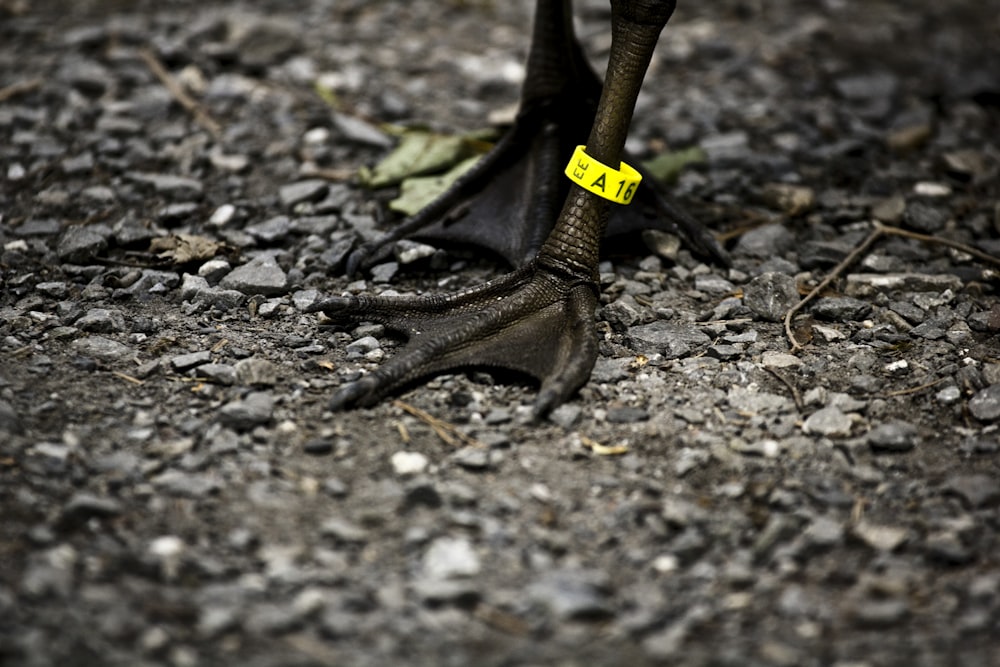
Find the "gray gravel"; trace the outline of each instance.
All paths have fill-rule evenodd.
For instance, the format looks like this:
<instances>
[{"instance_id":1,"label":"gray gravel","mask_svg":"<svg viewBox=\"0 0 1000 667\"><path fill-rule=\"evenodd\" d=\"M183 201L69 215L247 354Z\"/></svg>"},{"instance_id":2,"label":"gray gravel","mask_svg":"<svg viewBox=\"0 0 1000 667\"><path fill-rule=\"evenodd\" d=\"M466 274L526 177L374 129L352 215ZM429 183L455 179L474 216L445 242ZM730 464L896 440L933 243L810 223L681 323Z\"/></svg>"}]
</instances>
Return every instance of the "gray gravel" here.
<instances>
[{"instance_id":1,"label":"gray gravel","mask_svg":"<svg viewBox=\"0 0 1000 667\"><path fill-rule=\"evenodd\" d=\"M406 242L369 276L343 277L345 257L387 223L388 191L366 191L352 175L382 158L395 140L382 121L449 131L481 128L518 98L530 3L294 2L57 3L0 3L0 419L0 665L656 665L996 665L1000 660L1000 309L997 267L959 250L896 236L881 239L795 320L804 348L793 354L780 322L786 312L880 222L946 238L1000 257L1000 73L995 17L979 2L799 2L681 4L654 59L628 146L641 157L700 146L708 160L682 172L673 190L690 212L727 235L733 268L709 265L660 233L615 250L601 263L600 356L590 384L541 424L530 419L534 390L482 372L437 377L400 398L442 421L435 428L393 403L337 415L324 408L332 391L394 355L399 344L378 325L336 328L305 311L324 295L451 292L506 270L468 251ZM603 0L578 0L578 28L595 63L606 58L608 10ZM218 123L218 134L181 107L147 65L147 48Z\"/></svg>"}]
</instances>

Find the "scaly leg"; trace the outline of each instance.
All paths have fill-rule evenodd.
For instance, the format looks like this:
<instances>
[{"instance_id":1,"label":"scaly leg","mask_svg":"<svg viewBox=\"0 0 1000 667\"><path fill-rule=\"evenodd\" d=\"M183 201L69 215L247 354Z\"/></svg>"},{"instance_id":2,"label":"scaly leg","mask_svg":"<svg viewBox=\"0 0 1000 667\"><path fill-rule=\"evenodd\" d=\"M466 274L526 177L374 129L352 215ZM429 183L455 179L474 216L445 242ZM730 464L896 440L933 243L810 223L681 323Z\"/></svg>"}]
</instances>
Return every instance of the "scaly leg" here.
<instances>
[{"instance_id":1,"label":"scaly leg","mask_svg":"<svg viewBox=\"0 0 1000 667\"><path fill-rule=\"evenodd\" d=\"M331 400L331 408L371 405L413 381L435 374L465 367L500 367L531 375L542 383L534 408L536 415L543 415L567 399L586 382L596 360L598 349L594 317L598 296L598 267L600 244L606 230L611 203L572 183L554 226L535 257L519 270L475 288L449 296L403 297L333 297L313 307L336 319L378 322L410 337L403 349L369 375L340 389ZM674 0L612 0L612 45L605 83L586 146L589 157L608 165L619 164L635 103L658 37L674 9Z\"/></svg>"}]
</instances>

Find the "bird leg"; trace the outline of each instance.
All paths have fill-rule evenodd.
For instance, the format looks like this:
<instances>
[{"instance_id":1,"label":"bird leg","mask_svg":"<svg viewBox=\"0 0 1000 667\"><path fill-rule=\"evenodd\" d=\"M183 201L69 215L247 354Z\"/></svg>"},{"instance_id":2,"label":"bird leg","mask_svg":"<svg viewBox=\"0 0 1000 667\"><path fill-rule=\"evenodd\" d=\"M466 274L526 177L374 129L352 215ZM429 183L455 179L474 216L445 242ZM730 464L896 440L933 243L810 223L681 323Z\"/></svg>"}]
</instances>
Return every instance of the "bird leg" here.
<instances>
[{"instance_id":1,"label":"bird leg","mask_svg":"<svg viewBox=\"0 0 1000 667\"><path fill-rule=\"evenodd\" d=\"M368 375L341 388L330 400L331 409L372 405L388 395L424 377L461 368L496 367L530 375L542 383L533 409L537 416L544 415L578 390L587 380L599 353L594 315L598 299L598 267L600 243L607 226L611 202L572 182L555 224L533 259L510 274L456 294L415 297L332 297L312 307L335 319L376 322L409 338L403 349ZM606 78L585 150L590 159L608 165L619 165L638 93L660 32L673 12L674 0L612 0L612 44Z\"/></svg>"},{"instance_id":2,"label":"bird leg","mask_svg":"<svg viewBox=\"0 0 1000 667\"><path fill-rule=\"evenodd\" d=\"M505 259L511 266L520 267L534 257L553 226L570 185L562 172L573 151L591 129L603 85L587 61L574 34L569 0L538 0L536 7L531 47L527 61L519 114L497 144L452 186L422 210L398 224L376 240L362 245L349 256L346 273L352 274L387 259L398 239L409 238L483 248ZM729 263L725 252L705 228L670 201L662 185L644 172L645 182L631 207L616 207L609 220L608 237L653 228L679 234L694 252L723 264Z\"/></svg>"}]
</instances>

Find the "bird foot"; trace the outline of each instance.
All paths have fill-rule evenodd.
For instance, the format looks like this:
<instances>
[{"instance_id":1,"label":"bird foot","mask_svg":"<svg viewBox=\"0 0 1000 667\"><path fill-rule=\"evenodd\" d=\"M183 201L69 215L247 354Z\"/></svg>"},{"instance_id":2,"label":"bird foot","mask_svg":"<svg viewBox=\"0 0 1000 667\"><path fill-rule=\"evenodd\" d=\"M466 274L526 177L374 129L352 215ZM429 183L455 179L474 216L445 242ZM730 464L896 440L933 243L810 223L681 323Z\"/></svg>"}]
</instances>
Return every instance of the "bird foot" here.
<instances>
[{"instance_id":1,"label":"bird foot","mask_svg":"<svg viewBox=\"0 0 1000 667\"><path fill-rule=\"evenodd\" d=\"M593 318L598 296L597 287L592 278L581 277L535 260L510 274L456 294L412 297L334 297L315 304L310 310L322 312L336 321L373 321L409 338L403 349L371 373L339 389L328 403L333 410L370 406L403 387L434 374L465 368L501 368L538 379L542 383L532 411L540 418L567 399L587 381L597 357L598 347Z\"/></svg>"}]
</instances>

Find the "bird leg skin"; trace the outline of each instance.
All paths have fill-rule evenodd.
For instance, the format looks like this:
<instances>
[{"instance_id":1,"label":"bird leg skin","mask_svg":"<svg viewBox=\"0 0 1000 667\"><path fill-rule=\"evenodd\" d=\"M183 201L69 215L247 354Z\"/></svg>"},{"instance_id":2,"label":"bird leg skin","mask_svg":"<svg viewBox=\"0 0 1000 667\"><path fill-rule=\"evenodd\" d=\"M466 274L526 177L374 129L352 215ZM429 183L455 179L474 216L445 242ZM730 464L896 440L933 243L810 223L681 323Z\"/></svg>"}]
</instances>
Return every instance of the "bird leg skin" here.
<instances>
[{"instance_id":1,"label":"bird leg skin","mask_svg":"<svg viewBox=\"0 0 1000 667\"><path fill-rule=\"evenodd\" d=\"M555 223L534 259L512 273L456 294L413 297L332 297L311 307L336 320L377 322L409 338L405 346L375 371L341 388L329 401L332 409L372 405L415 381L436 374L469 367L502 368L533 376L542 384L534 405L534 415L541 417L566 400L586 382L599 353L594 315L598 299L598 264L600 247L612 203L572 183ZM674 0L612 0L612 44L604 87L586 146L589 157L610 166L620 162L635 103L657 40L674 9Z\"/></svg>"}]
</instances>

